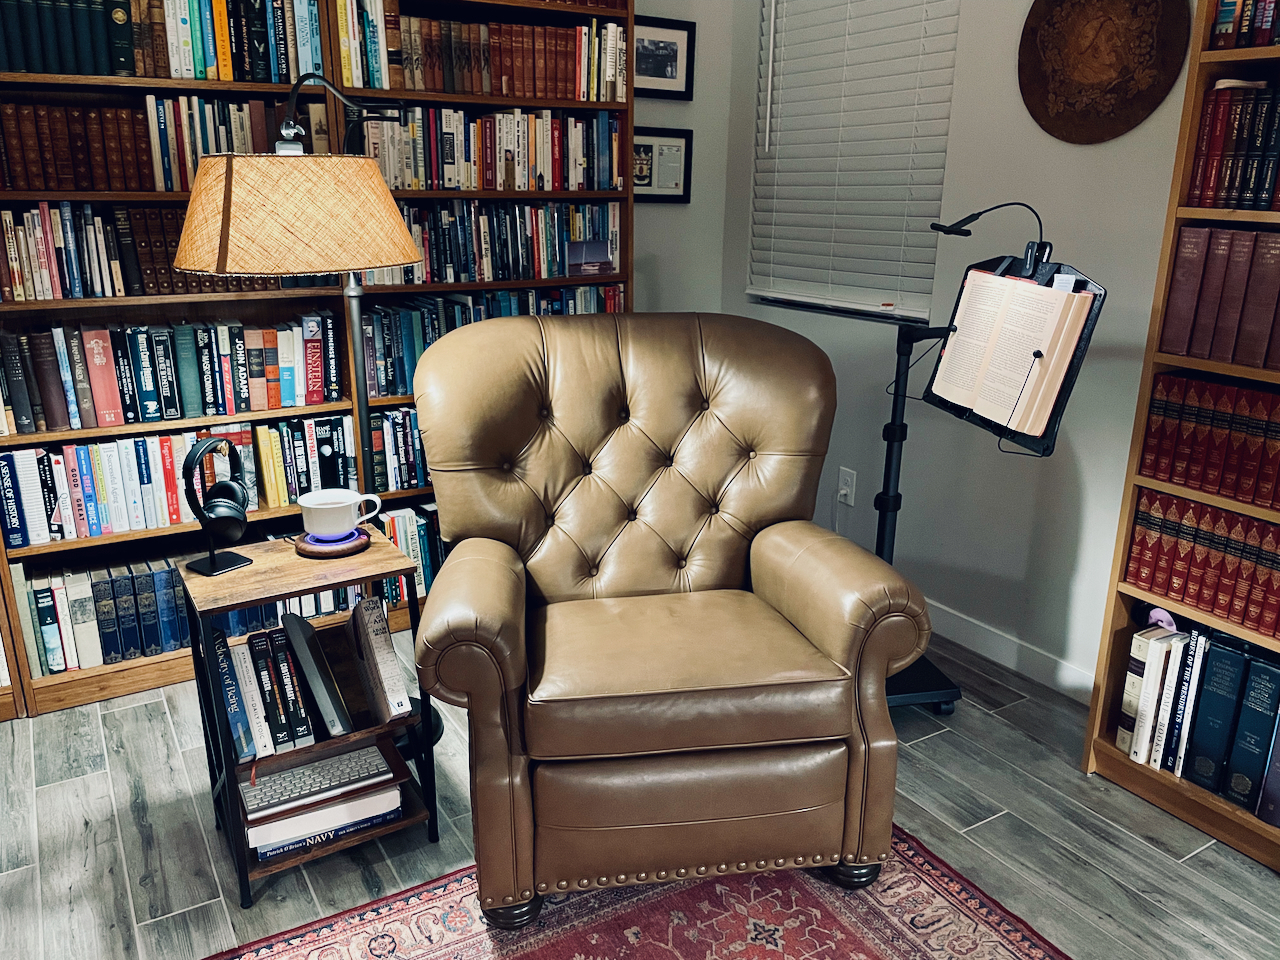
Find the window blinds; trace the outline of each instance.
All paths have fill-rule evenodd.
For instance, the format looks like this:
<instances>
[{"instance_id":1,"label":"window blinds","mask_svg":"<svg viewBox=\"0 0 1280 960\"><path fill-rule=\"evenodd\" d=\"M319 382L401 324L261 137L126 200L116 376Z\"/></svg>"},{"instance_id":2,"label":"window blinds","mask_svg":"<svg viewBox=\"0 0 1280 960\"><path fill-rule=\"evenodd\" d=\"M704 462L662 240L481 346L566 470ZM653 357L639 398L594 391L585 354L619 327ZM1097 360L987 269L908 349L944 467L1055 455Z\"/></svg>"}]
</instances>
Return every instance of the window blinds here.
<instances>
[{"instance_id":1,"label":"window blinds","mask_svg":"<svg viewBox=\"0 0 1280 960\"><path fill-rule=\"evenodd\" d=\"M940 215L960 0L763 0L759 71L748 294L844 308L927 317L932 292L937 234L928 227Z\"/></svg>"}]
</instances>

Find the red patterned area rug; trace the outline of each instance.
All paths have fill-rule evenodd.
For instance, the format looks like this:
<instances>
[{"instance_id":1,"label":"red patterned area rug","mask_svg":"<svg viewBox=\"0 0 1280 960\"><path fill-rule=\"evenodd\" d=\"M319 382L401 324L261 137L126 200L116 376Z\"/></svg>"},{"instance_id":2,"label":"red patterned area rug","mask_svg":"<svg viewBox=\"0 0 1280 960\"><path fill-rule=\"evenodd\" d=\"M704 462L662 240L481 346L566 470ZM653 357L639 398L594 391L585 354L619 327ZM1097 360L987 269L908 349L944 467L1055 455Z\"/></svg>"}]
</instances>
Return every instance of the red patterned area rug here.
<instances>
[{"instance_id":1,"label":"red patterned area rug","mask_svg":"<svg viewBox=\"0 0 1280 960\"><path fill-rule=\"evenodd\" d=\"M474 866L351 911L217 955L209 960L533 960L777 960L948 960L1065 960L1069 958L906 833L894 827L893 856L873 886L848 892L805 870L752 874L659 885L635 886L548 898L537 924L514 933L485 925L477 903Z\"/></svg>"}]
</instances>

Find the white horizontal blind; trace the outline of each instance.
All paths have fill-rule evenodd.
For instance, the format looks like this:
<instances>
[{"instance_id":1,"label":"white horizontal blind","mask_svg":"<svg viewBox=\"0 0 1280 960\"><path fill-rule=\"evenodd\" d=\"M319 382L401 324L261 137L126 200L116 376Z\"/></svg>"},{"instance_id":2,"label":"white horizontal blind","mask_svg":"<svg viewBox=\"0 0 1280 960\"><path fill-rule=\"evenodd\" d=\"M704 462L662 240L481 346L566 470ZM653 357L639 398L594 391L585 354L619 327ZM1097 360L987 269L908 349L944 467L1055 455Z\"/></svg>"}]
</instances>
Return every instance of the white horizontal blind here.
<instances>
[{"instance_id":1,"label":"white horizontal blind","mask_svg":"<svg viewBox=\"0 0 1280 960\"><path fill-rule=\"evenodd\" d=\"M763 0L748 294L879 312L927 316L932 291L937 234L928 227L940 215L960 0Z\"/></svg>"}]
</instances>

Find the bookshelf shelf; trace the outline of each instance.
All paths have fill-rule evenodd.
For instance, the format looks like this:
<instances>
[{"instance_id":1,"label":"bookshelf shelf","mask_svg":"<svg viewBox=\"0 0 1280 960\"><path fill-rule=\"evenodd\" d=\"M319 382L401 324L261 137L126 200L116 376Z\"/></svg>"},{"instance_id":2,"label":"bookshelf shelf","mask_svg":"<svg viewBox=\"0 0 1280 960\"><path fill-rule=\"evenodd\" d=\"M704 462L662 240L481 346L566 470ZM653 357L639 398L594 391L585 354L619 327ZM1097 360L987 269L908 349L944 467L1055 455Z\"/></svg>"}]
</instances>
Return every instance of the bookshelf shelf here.
<instances>
[{"instance_id":1,"label":"bookshelf shelf","mask_svg":"<svg viewBox=\"0 0 1280 960\"><path fill-rule=\"evenodd\" d=\"M621 190L557 191L481 190L477 191L441 190L416 191L411 190L392 190L394 198L403 200L420 199L449 200L511 200L526 201L531 199L558 201L599 200L618 200L624 195Z\"/></svg>"},{"instance_id":2,"label":"bookshelf shelf","mask_svg":"<svg viewBox=\"0 0 1280 960\"><path fill-rule=\"evenodd\" d=\"M627 11L623 9L612 9L579 3L561 2L557 0L459 0L459 2L478 7L533 10L531 11L571 14L608 20L626 20Z\"/></svg>"},{"instance_id":3,"label":"bookshelf shelf","mask_svg":"<svg viewBox=\"0 0 1280 960\"><path fill-rule=\"evenodd\" d=\"M1267 224L1280 224L1280 212L1271 211L1217 208L1179 207L1177 211L1177 217L1184 220L1207 220L1238 223Z\"/></svg>"},{"instance_id":4,"label":"bookshelf shelf","mask_svg":"<svg viewBox=\"0 0 1280 960\"><path fill-rule=\"evenodd\" d=\"M52 205L62 201L118 204L122 203L187 202L190 196L188 192L146 191L68 191L47 190L43 191L5 191L0 194L0 202L27 202L32 203L47 202Z\"/></svg>"},{"instance_id":5,"label":"bookshelf shelf","mask_svg":"<svg viewBox=\"0 0 1280 960\"><path fill-rule=\"evenodd\" d=\"M146 92L176 90L217 94L249 93L278 95L281 99L289 97L290 84L283 84L202 80L178 78L134 77L22 73L4 72L0 74L0 85L20 85L26 87L102 88L137 89ZM323 96L324 90L319 87L302 87L302 96Z\"/></svg>"},{"instance_id":6,"label":"bookshelf shelf","mask_svg":"<svg viewBox=\"0 0 1280 960\"><path fill-rule=\"evenodd\" d=\"M1197 490L1184 486L1139 475L1133 481L1138 486L1179 497L1272 523L1280 523L1280 510L1255 505L1230 498Z\"/></svg>"},{"instance_id":7,"label":"bookshelf shelf","mask_svg":"<svg viewBox=\"0 0 1280 960\"><path fill-rule=\"evenodd\" d=\"M368 403L370 407L399 406L412 405L415 398L411 395L398 395L396 396L374 397L369 398Z\"/></svg>"},{"instance_id":8,"label":"bookshelf shelf","mask_svg":"<svg viewBox=\"0 0 1280 960\"><path fill-rule=\"evenodd\" d=\"M350 400L344 400L309 406L299 406L263 411L252 411L236 414L108 426L75 430L47 431L28 434L12 434L0 438L0 449L16 447L71 443L79 444L102 438L128 437L158 433L178 433L226 424L306 418L333 413L348 412L353 408Z\"/></svg>"},{"instance_id":9,"label":"bookshelf shelf","mask_svg":"<svg viewBox=\"0 0 1280 960\"><path fill-rule=\"evenodd\" d=\"M368 285L363 288L364 296L390 294L397 295L417 293L441 293L483 290L518 289L568 286L601 285L623 283L628 280L625 274L611 274L591 277L558 277L529 280L487 281L460 283L445 283Z\"/></svg>"},{"instance_id":10,"label":"bookshelf shelf","mask_svg":"<svg viewBox=\"0 0 1280 960\"><path fill-rule=\"evenodd\" d=\"M429 485L425 487L403 489L380 494L378 496L384 501L391 501L429 495L433 493L433 487Z\"/></svg>"},{"instance_id":11,"label":"bookshelf shelf","mask_svg":"<svg viewBox=\"0 0 1280 960\"><path fill-rule=\"evenodd\" d=\"M1272 653L1280 652L1280 640L1125 582L1140 487L1144 487L1271 523L1280 522L1280 510L1264 508L1141 476L1139 471L1155 374L1171 370L1188 370L1232 377L1244 387L1280 384L1280 372L1160 353L1162 325L1168 306L1180 231L1185 225L1219 224L1260 227L1280 224L1280 212L1179 206L1190 182L1204 95L1218 79L1260 79L1280 56L1280 47L1208 51L1217 3L1203 3L1196 7L1187 77L1166 219L1131 439L1091 705L1081 766L1085 773L1097 773L1273 869L1280 869L1280 831L1230 802L1168 772L1137 764L1114 746L1135 626L1130 614L1135 602L1145 601L1168 611L1181 626L1187 620L1215 628Z\"/></svg>"},{"instance_id":12,"label":"bookshelf shelf","mask_svg":"<svg viewBox=\"0 0 1280 960\"><path fill-rule=\"evenodd\" d=\"M130 543L142 540L155 539L199 531L199 523L191 522L153 529L133 530L127 532L96 537L54 541L44 544L7 550L7 556L12 559L60 553L108 545ZM300 508L294 504L287 507L259 509L248 513L248 521L252 523L275 519L281 517L300 514Z\"/></svg>"},{"instance_id":13,"label":"bookshelf shelf","mask_svg":"<svg viewBox=\"0 0 1280 960\"><path fill-rule=\"evenodd\" d=\"M226 303L263 300L291 300L340 296L341 287L293 287L256 291L158 295L154 296L95 298L10 302L0 304L0 314L25 314L44 311L113 309L126 309L138 307L201 303Z\"/></svg>"},{"instance_id":14,"label":"bookshelf shelf","mask_svg":"<svg viewBox=\"0 0 1280 960\"><path fill-rule=\"evenodd\" d=\"M1152 359L1153 364L1162 368L1181 368L1263 382L1280 384L1280 372L1216 361L1156 353Z\"/></svg>"},{"instance_id":15,"label":"bookshelf shelf","mask_svg":"<svg viewBox=\"0 0 1280 960\"><path fill-rule=\"evenodd\" d=\"M194 676L191 654L188 649L146 657L139 657L97 667L64 672L31 680L35 696L34 712L39 713L69 708L189 680Z\"/></svg>"},{"instance_id":16,"label":"bookshelf shelf","mask_svg":"<svg viewBox=\"0 0 1280 960\"><path fill-rule=\"evenodd\" d=\"M506 97L498 95L483 95L412 90L392 90L348 88L344 86L343 93L350 97L364 99L381 99L410 102L444 103L502 108L546 109L629 111L629 104L625 101L584 101L550 98Z\"/></svg>"},{"instance_id":17,"label":"bookshelf shelf","mask_svg":"<svg viewBox=\"0 0 1280 960\"><path fill-rule=\"evenodd\" d=\"M22 714L18 711L17 702L17 689L13 686L0 687L0 722L4 722L18 718Z\"/></svg>"}]
</instances>

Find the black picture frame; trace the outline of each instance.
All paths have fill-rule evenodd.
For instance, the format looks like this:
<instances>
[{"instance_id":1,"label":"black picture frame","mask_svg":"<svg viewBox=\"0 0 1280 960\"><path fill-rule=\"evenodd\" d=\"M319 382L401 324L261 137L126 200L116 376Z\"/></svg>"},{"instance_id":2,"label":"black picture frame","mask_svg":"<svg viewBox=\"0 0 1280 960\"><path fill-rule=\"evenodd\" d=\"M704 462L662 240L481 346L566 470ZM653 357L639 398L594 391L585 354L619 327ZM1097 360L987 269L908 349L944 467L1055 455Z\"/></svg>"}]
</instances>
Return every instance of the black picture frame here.
<instances>
[{"instance_id":1,"label":"black picture frame","mask_svg":"<svg viewBox=\"0 0 1280 960\"><path fill-rule=\"evenodd\" d=\"M689 129L650 127L634 127L632 145L633 162L632 169L634 201L638 203L690 203L691 189L693 131ZM672 141L678 141L683 154L680 180L677 188L659 188L656 182L659 148L676 146ZM643 169L642 165L646 160L648 169Z\"/></svg>"},{"instance_id":2,"label":"black picture frame","mask_svg":"<svg viewBox=\"0 0 1280 960\"><path fill-rule=\"evenodd\" d=\"M693 96L696 37L696 22L637 15L635 19L635 36L632 48L635 61L632 73L634 94L638 97L691 101ZM672 76L660 77L664 64Z\"/></svg>"}]
</instances>

